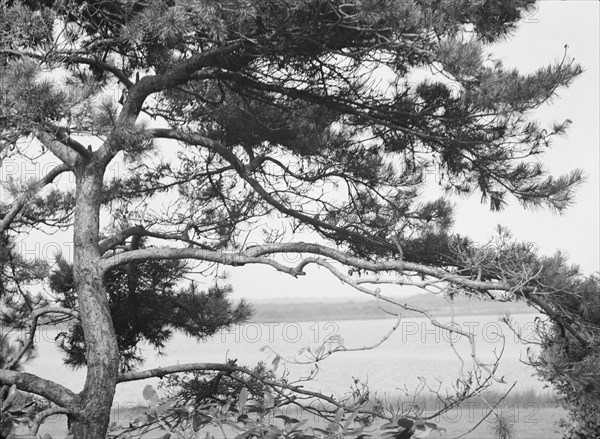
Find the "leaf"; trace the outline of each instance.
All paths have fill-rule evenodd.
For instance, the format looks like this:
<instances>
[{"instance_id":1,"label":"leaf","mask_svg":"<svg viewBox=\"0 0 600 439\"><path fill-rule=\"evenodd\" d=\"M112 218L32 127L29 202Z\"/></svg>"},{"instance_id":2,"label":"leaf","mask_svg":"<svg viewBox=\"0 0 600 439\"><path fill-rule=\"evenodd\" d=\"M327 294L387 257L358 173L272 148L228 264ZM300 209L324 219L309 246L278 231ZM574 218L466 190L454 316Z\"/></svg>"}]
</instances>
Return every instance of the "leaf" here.
<instances>
[{"instance_id":1,"label":"leaf","mask_svg":"<svg viewBox=\"0 0 600 439\"><path fill-rule=\"evenodd\" d=\"M144 399L148 402L150 406L155 407L159 406L159 396L157 392L153 386L151 385L146 385L143 390L142 395Z\"/></svg>"},{"instance_id":2,"label":"leaf","mask_svg":"<svg viewBox=\"0 0 600 439\"><path fill-rule=\"evenodd\" d=\"M283 432L278 426L274 425L270 425L269 428L270 433L277 435L275 436L280 436Z\"/></svg>"},{"instance_id":3,"label":"leaf","mask_svg":"<svg viewBox=\"0 0 600 439\"><path fill-rule=\"evenodd\" d=\"M441 428L436 424L428 422L424 422L424 424L425 426L434 430L438 430ZM443 427L442 430L444 430Z\"/></svg>"},{"instance_id":4,"label":"leaf","mask_svg":"<svg viewBox=\"0 0 600 439\"><path fill-rule=\"evenodd\" d=\"M273 360L272 363L272 367L274 372L275 371L278 369L281 359L282 358L278 355L276 355Z\"/></svg>"},{"instance_id":5,"label":"leaf","mask_svg":"<svg viewBox=\"0 0 600 439\"><path fill-rule=\"evenodd\" d=\"M273 408L274 407L275 399L273 395L268 391L265 390L264 393L264 405L265 409Z\"/></svg>"},{"instance_id":6,"label":"leaf","mask_svg":"<svg viewBox=\"0 0 600 439\"><path fill-rule=\"evenodd\" d=\"M161 404L156 408L156 412L160 414L172 408L176 405L176 400L173 398L171 398Z\"/></svg>"},{"instance_id":7,"label":"leaf","mask_svg":"<svg viewBox=\"0 0 600 439\"><path fill-rule=\"evenodd\" d=\"M222 422L222 425L226 425L235 429L239 431L243 431L244 429L245 428L241 426L234 422L227 420L226 420Z\"/></svg>"},{"instance_id":8,"label":"leaf","mask_svg":"<svg viewBox=\"0 0 600 439\"><path fill-rule=\"evenodd\" d=\"M324 438L328 437L330 432L326 430L319 428L316 427L312 427L308 429L307 428L306 432L309 436L313 436L319 438Z\"/></svg>"},{"instance_id":9,"label":"leaf","mask_svg":"<svg viewBox=\"0 0 600 439\"><path fill-rule=\"evenodd\" d=\"M415 423L414 422L414 421L408 418L402 418L397 421L397 425L406 429L408 429L412 428Z\"/></svg>"},{"instance_id":10,"label":"leaf","mask_svg":"<svg viewBox=\"0 0 600 439\"><path fill-rule=\"evenodd\" d=\"M291 420L296 422L295 425L293 425L289 431L292 432L297 430L301 427L307 423L308 423L308 419L305 419L301 421L299 421L296 419Z\"/></svg>"},{"instance_id":11,"label":"leaf","mask_svg":"<svg viewBox=\"0 0 600 439\"><path fill-rule=\"evenodd\" d=\"M344 341L341 335L339 334L337 334L332 336L326 341L329 343L333 344L337 344L340 348L344 348Z\"/></svg>"},{"instance_id":12,"label":"leaf","mask_svg":"<svg viewBox=\"0 0 600 439\"><path fill-rule=\"evenodd\" d=\"M255 404L249 404L247 407L247 412L250 413L261 413L263 408Z\"/></svg>"},{"instance_id":13,"label":"leaf","mask_svg":"<svg viewBox=\"0 0 600 439\"><path fill-rule=\"evenodd\" d=\"M137 427L143 426L149 422L149 418L147 414L142 414L134 419L134 420L130 422L130 426Z\"/></svg>"},{"instance_id":14,"label":"leaf","mask_svg":"<svg viewBox=\"0 0 600 439\"><path fill-rule=\"evenodd\" d=\"M347 419L344 424L344 430L345 430L351 425L355 418L357 414L356 412L353 412Z\"/></svg>"},{"instance_id":15,"label":"leaf","mask_svg":"<svg viewBox=\"0 0 600 439\"><path fill-rule=\"evenodd\" d=\"M344 414L344 410L341 406L337 411L336 413L336 417L335 418L334 423L339 423L342 419Z\"/></svg>"},{"instance_id":16,"label":"leaf","mask_svg":"<svg viewBox=\"0 0 600 439\"><path fill-rule=\"evenodd\" d=\"M436 424L428 422L424 422L422 421L415 424L415 430L422 431L420 432L427 431L427 429L430 429L438 432L441 434L442 431L446 431L444 428L440 427Z\"/></svg>"},{"instance_id":17,"label":"leaf","mask_svg":"<svg viewBox=\"0 0 600 439\"><path fill-rule=\"evenodd\" d=\"M310 347L302 347L302 348L298 350L297 355L299 356L306 352L310 354L311 352L311 351Z\"/></svg>"},{"instance_id":18,"label":"leaf","mask_svg":"<svg viewBox=\"0 0 600 439\"><path fill-rule=\"evenodd\" d=\"M276 415L275 418L284 420L284 424L289 424L298 423L299 421L298 419L292 418L291 418L288 416L282 414L280 415Z\"/></svg>"},{"instance_id":19,"label":"leaf","mask_svg":"<svg viewBox=\"0 0 600 439\"><path fill-rule=\"evenodd\" d=\"M228 412L230 410L231 402L233 401L228 401L228 402L224 404L221 408L221 411L224 412Z\"/></svg>"},{"instance_id":20,"label":"leaf","mask_svg":"<svg viewBox=\"0 0 600 439\"><path fill-rule=\"evenodd\" d=\"M23 417L27 415L28 413L29 412L24 410L18 409L14 410L8 410L7 413L10 413L11 416L15 418Z\"/></svg>"},{"instance_id":21,"label":"leaf","mask_svg":"<svg viewBox=\"0 0 600 439\"><path fill-rule=\"evenodd\" d=\"M246 388L244 386L240 392L238 398L238 410L240 414L243 414L244 410L247 400L248 396L248 392Z\"/></svg>"},{"instance_id":22,"label":"leaf","mask_svg":"<svg viewBox=\"0 0 600 439\"><path fill-rule=\"evenodd\" d=\"M395 429L397 426L397 424L392 422L382 424L379 428L382 429Z\"/></svg>"},{"instance_id":23,"label":"leaf","mask_svg":"<svg viewBox=\"0 0 600 439\"><path fill-rule=\"evenodd\" d=\"M192 418L192 427L195 432L196 432L205 425L209 423L212 419L213 418L209 416L202 413L195 413Z\"/></svg>"},{"instance_id":24,"label":"leaf","mask_svg":"<svg viewBox=\"0 0 600 439\"><path fill-rule=\"evenodd\" d=\"M190 401L187 401L184 407L185 407L185 412L186 410L187 414L191 414L194 410L195 408L195 404L193 400L188 400Z\"/></svg>"},{"instance_id":25,"label":"leaf","mask_svg":"<svg viewBox=\"0 0 600 439\"><path fill-rule=\"evenodd\" d=\"M9 389L6 397L4 401L3 406L7 406L14 397L16 396L17 392L17 388L15 384L13 384Z\"/></svg>"}]
</instances>

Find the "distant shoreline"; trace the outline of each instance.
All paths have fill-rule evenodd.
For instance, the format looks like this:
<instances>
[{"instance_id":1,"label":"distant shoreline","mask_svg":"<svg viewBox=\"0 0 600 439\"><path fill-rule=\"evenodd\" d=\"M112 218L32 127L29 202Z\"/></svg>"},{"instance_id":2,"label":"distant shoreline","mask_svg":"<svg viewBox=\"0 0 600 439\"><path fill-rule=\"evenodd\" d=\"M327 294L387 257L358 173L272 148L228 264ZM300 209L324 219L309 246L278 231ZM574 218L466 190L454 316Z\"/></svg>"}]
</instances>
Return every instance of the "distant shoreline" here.
<instances>
[{"instance_id":1,"label":"distant shoreline","mask_svg":"<svg viewBox=\"0 0 600 439\"><path fill-rule=\"evenodd\" d=\"M282 319L277 319L261 318L263 319L252 318L247 322L251 323L255 323L259 324L264 323L286 323L293 322L297 323L312 322L342 321L361 320L371 320L394 319L395 317L391 315L376 316L368 315L344 316L334 316L317 318L306 316L296 318ZM467 314L455 314L454 317L459 318L469 317L475 315L480 316L484 316L488 315L493 316L498 314L494 313L485 313L481 314L477 313L469 313ZM535 314L537 312L533 310L520 310L513 312L509 312L510 315ZM423 315L416 313L402 313L402 316L406 318L428 318ZM449 313L435 313L433 317L440 318L450 317L453 314Z\"/></svg>"},{"instance_id":2,"label":"distant shoreline","mask_svg":"<svg viewBox=\"0 0 600 439\"><path fill-rule=\"evenodd\" d=\"M261 302L254 304L255 313L249 322L256 323L324 321L333 320L374 320L394 318L399 311L403 317L409 318L424 317L421 313L406 310L386 304L382 305L385 311L380 308L375 300L371 301L319 302L277 302L273 303ZM408 297L403 302L413 307L425 310L436 317L448 317L453 315L457 317L479 316L483 315L528 314L536 313L537 311L521 302L494 302L463 298L456 299L452 302L453 306L443 298L427 295Z\"/></svg>"}]
</instances>

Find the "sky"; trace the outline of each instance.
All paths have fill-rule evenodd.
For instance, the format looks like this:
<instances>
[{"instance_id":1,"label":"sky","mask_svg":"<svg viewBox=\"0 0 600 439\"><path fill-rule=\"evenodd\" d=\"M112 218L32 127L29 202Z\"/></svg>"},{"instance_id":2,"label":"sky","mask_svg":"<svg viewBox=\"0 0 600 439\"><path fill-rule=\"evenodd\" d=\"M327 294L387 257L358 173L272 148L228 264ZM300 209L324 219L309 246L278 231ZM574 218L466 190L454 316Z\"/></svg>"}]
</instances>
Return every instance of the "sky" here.
<instances>
[{"instance_id":1,"label":"sky","mask_svg":"<svg viewBox=\"0 0 600 439\"><path fill-rule=\"evenodd\" d=\"M481 204L477 195L464 199L455 199L456 211L455 232L469 236L478 242L487 242L498 224L508 228L517 240L534 243L542 254L550 255L559 250L569 256L569 260L580 265L585 275L600 271L599 201L600 197L599 79L599 23L600 3L595 1L541 1L529 15L523 18L515 34L505 42L489 49L494 59L501 59L506 66L519 68L521 72L530 72L562 58L567 44L567 55L583 66L585 71L568 89L562 89L552 103L537 110L528 116L549 124L569 118L573 122L566 136L556 139L552 147L542 160L554 175L567 173L576 168L584 169L587 181L579 189L573 205L564 213L559 215L543 209L526 211L514 201L502 212L490 212L487 204ZM305 299L316 300L360 300L369 297L344 285L327 272L313 268L307 268L307 276L295 279L268 268L253 266L230 271L230 281L234 288L236 298L243 297L253 300ZM415 290L396 288L393 293L396 297L413 294Z\"/></svg>"},{"instance_id":2,"label":"sky","mask_svg":"<svg viewBox=\"0 0 600 439\"><path fill-rule=\"evenodd\" d=\"M543 158L543 162L556 174L566 173L575 168L582 168L585 172L588 181L578 190L574 205L562 215L556 215L544 210L526 211L514 203L506 210L499 214L490 213L485 206L479 206L476 197L460 204L457 211L456 232L467 232L475 238L484 239L486 232L498 222L506 226L519 238L537 244L543 253L552 253L559 248L569 254L571 260L581 266L584 272L591 273L599 270L599 197L599 171L600 167L599 140L599 3L590 1L541 1L536 11L521 24L514 38L494 50L494 55L503 60L505 64L516 67L523 71L531 71L541 65L563 57L564 45L568 45L567 54L583 66L585 71L570 87L559 92L559 98L530 116L549 123L555 120L572 119L573 123L566 137L557 139L551 149Z\"/></svg>"},{"instance_id":3,"label":"sky","mask_svg":"<svg viewBox=\"0 0 600 439\"><path fill-rule=\"evenodd\" d=\"M481 204L477 194L469 198L453 199L456 205L455 232L483 243L490 239L498 223L508 228L517 240L534 243L542 254L550 255L559 250L567 254L572 262L580 265L584 273L591 274L600 270L599 201L600 197L599 110L600 83L599 70L599 21L600 3L593 1L541 1L529 15L523 18L515 34L505 42L489 49L493 58L502 60L506 66L516 67L523 72L529 72L563 58L565 43L568 47L567 54L584 67L585 71L568 89L562 89L552 104L539 109L529 117L549 124L569 118L573 123L566 136L555 140L553 147L543 156L543 161L555 176L578 168L584 169L587 180L577 193L574 204L561 216L545 210L526 211L514 201L502 212L490 212L487 204ZM361 300L369 297L344 285L330 274L313 266L306 269L307 275L298 279L279 273L268 267L249 266L233 269L220 269L230 273L228 281L234 288L234 298L246 298L252 301L263 300ZM43 247L47 257L52 259L61 246L47 244ZM415 289L395 288L391 290L396 297L415 293ZM31 244L31 236L23 244L24 251L39 254L39 249ZM441 195L432 191L438 185L434 183L425 194L433 199ZM53 242L62 241L57 235ZM70 235L64 241L72 239Z\"/></svg>"}]
</instances>

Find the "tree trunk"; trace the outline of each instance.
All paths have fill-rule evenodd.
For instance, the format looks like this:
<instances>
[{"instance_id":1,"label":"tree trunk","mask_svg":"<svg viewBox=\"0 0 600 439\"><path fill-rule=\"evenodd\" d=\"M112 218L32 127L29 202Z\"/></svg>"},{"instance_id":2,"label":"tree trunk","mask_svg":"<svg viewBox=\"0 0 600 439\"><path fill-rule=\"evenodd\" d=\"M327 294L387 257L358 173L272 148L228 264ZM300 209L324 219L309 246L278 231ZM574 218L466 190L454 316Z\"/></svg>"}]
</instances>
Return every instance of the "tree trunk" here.
<instances>
[{"instance_id":1,"label":"tree trunk","mask_svg":"<svg viewBox=\"0 0 600 439\"><path fill-rule=\"evenodd\" d=\"M92 162L83 166L76 174L76 204L74 216L74 279L78 298L80 318L85 338L86 348L87 375L84 388L80 395L79 409L72 420L72 434L75 439L104 439L107 431L118 372L119 354L106 291L103 284L103 274L99 268L100 253L98 248L99 228L99 213L101 202L103 168Z\"/></svg>"}]
</instances>

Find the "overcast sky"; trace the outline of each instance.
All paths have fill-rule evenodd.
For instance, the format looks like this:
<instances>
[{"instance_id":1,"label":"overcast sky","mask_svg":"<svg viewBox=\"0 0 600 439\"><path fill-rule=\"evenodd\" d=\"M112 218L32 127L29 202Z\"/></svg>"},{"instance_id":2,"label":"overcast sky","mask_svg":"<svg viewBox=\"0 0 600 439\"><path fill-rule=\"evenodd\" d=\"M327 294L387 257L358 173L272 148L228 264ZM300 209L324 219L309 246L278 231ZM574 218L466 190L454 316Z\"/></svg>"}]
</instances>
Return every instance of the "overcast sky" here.
<instances>
[{"instance_id":1,"label":"overcast sky","mask_svg":"<svg viewBox=\"0 0 600 439\"><path fill-rule=\"evenodd\" d=\"M559 250L567 253L571 261L580 265L586 275L600 270L599 203L600 194L599 113L599 3L595 1L541 1L530 15L524 18L514 36L502 44L490 49L494 58L501 58L505 65L517 67L523 72L528 72L562 58L565 44L568 44L568 54L584 67L585 71L568 89L561 90L557 99L530 116L548 124L568 118L574 121L566 137L556 139L552 148L542 159L554 175L566 173L575 168L583 169L588 179L578 192L574 205L560 216L546 210L526 211L514 202L502 212L491 213L486 205L481 205L478 196L456 200L457 208L455 232L469 236L480 242L487 242L497 224L508 227L518 240L535 243L543 254L552 254ZM309 275L297 280L265 268L245 267L240 270L232 270L230 280L234 286L235 296L253 299L302 298L338 298L359 299L363 296L349 287L345 287L330 275L315 268L307 270Z\"/></svg>"},{"instance_id":2,"label":"overcast sky","mask_svg":"<svg viewBox=\"0 0 600 439\"><path fill-rule=\"evenodd\" d=\"M523 72L529 72L562 58L564 54L564 46L568 44L568 54L584 67L585 71L568 89L561 90L557 99L551 104L528 116L549 123L570 118L573 123L566 137L556 139L554 145L542 159L556 176L576 168L584 169L588 181L578 191L574 205L561 216L545 210L527 211L513 201L503 212L490 212L487 204L481 205L478 196L456 200L456 218L454 231L480 242L488 241L497 224L505 225L518 240L535 243L543 254L550 255L559 250L568 254L572 262L580 265L586 275L600 270L599 201L600 196L599 111L599 20L600 4L596 1L541 1L530 15L524 18L514 36L501 45L490 48L493 58L501 58L505 65L517 67ZM362 299L364 295L341 283L331 275L316 268L307 269L308 275L297 280L264 267L248 266L229 271L236 297L271 300L287 298L304 299ZM42 239L66 242L72 240L71 233ZM53 258L60 244L46 248L47 257ZM27 249L33 250L32 237L24 237ZM414 290L395 290L402 294L411 294ZM436 197L441 194L427 194Z\"/></svg>"},{"instance_id":3,"label":"overcast sky","mask_svg":"<svg viewBox=\"0 0 600 439\"><path fill-rule=\"evenodd\" d=\"M498 222L508 227L521 239L536 243L544 253L552 253L558 249L565 251L571 256L571 260L581 266L585 272L591 273L599 270L599 167L599 43L599 3L594 1L540 1L538 10L521 24L514 38L494 50L495 55L509 65L517 67L523 71L533 71L536 67L562 57L564 44L568 45L568 54L584 67L585 71L569 88L559 92L559 98L531 116L547 122L568 118L574 121L566 137L556 139L552 149L542 159L554 173L565 173L575 168L583 168L588 179L578 192L574 205L562 215L555 215L543 210L526 212L519 206L513 203L507 210L499 214L489 213L485 206L479 206L476 198L459 205L456 227L457 232L466 232L482 240L492 226Z\"/></svg>"}]
</instances>

